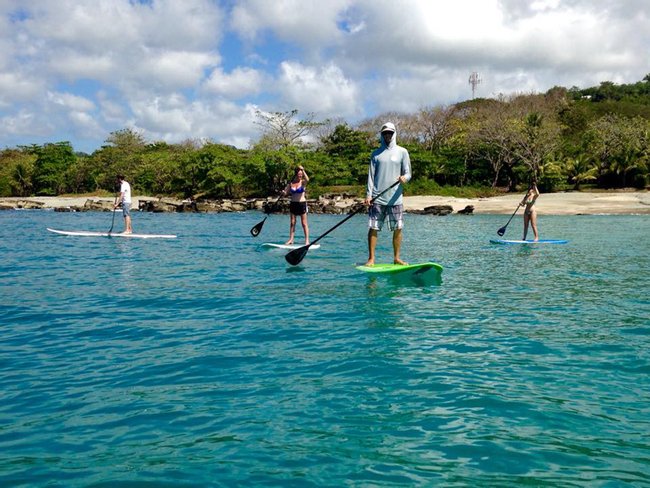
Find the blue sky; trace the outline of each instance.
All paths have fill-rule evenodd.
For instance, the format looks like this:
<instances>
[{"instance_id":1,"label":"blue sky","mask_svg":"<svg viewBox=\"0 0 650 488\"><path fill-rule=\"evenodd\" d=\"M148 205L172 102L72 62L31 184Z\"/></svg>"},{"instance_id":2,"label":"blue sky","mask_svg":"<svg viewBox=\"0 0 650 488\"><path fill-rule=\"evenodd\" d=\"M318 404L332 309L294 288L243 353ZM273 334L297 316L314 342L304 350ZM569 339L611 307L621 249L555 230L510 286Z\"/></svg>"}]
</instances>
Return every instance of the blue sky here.
<instances>
[{"instance_id":1,"label":"blue sky","mask_svg":"<svg viewBox=\"0 0 650 488\"><path fill-rule=\"evenodd\" d=\"M247 148L260 137L255 111L272 112L296 109L302 114L314 113L316 119L344 120L352 125L387 112L416 112L419 108L447 105L471 98L470 73L477 70L483 79L475 94L482 97L546 91L553 86L586 87L605 81L628 83L639 81L650 72L650 17L647 0L390 0L227 0L60 0L0 1L0 148L69 140L76 150L90 153L99 148L112 131L130 128L140 131L148 141L180 142L189 139L209 140Z\"/></svg>"}]
</instances>

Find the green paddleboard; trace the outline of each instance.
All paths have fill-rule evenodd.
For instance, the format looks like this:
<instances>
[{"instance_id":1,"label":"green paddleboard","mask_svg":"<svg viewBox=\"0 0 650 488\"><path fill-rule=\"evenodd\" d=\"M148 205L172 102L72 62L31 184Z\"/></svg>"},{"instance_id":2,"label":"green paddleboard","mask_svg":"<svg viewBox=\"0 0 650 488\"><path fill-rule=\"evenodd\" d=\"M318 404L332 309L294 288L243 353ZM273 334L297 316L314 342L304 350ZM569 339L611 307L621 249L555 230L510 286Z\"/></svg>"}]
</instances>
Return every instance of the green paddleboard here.
<instances>
[{"instance_id":1,"label":"green paddleboard","mask_svg":"<svg viewBox=\"0 0 650 488\"><path fill-rule=\"evenodd\" d=\"M443 269L441 265L431 262L403 265L383 263L378 263L373 266L366 266L364 265L356 266L356 269L374 276L386 276L394 279L403 280L408 280L419 283L426 284L438 284L442 281L441 276Z\"/></svg>"}]
</instances>

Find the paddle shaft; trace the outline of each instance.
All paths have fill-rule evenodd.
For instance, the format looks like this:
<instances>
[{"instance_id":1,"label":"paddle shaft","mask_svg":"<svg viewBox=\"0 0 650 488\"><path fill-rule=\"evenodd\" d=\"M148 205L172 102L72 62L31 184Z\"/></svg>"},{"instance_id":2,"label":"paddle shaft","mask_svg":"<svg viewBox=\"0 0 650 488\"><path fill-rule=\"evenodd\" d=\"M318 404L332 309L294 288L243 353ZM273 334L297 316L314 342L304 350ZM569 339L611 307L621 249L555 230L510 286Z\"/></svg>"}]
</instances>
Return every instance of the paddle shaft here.
<instances>
[{"instance_id":1,"label":"paddle shaft","mask_svg":"<svg viewBox=\"0 0 650 488\"><path fill-rule=\"evenodd\" d=\"M310 246L314 244L333 231L352 217L360 212L365 209L365 207L361 207L351 213L345 218L323 234L311 243L308 245ZM399 179L398 181L393 184L381 192L375 197L371 201L370 199L370 204L374 203L377 198L378 198L389 190L394 187L400 183Z\"/></svg>"},{"instance_id":2,"label":"paddle shaft","mask_svg":"<svg viewBox=\"0 0 650 488\"><path fill-rule=\"evenodd\" d=\"M497 234L502 237L505 233L507 227L511 221L513 219L519 208L522 204L523 203L519 202L515 210L506 224L502 227L498 229ZM527 191L530 191L530 187L529 190Z\"/></svg>"},{"instance_id":3,"label":"paddle shaft","mask_svg":"<svg viewBox=\"0 0 650 488\"><path fill-rule=\"evenodd\" d=\"M268 213L263 220L251 228L250 232L253 237L257 237L260 233L263 226L265 222L268 217ZM282 193L274 203L274 207L280 200L284 195Z\"/></svg>"},{"instance_id":4,"label":"paddle shaft","mask_svg":"<svg viewBox=\"0 0 650 488\"><path fill-rule=\"evenodd\" d=\"M359 212L364 209L364 207L360 207L330 229L309 244L306 245L291 251L285 255L285 260L292 265L296 265L300 263L308 251L311 245L315 244L323 238ZM399 184L400 180L397 181L381 192L370 201L370 204L374 203L378 198L392 188Z\"/></svg>"},{"instance_id":5,"label":"paddle shaft","mask_svg":"<svg viewBox=\"0 0 650 488\"><path fill-rule=\"evenodd\" d=\"M506 224L503 228L507 227L511 221L514 217L518 210L521 205L520 203L515 210Z\"/></svg>"},{"instance_id":6,"label":"paddle shaft","mask_svg":"<svg viewBox=\"0 0 650 488\"><path fill-rule=\"evenodd\" d=\"M118 196L116 195L114 202L114 207L112 213L112 219L111 226L108 232L108 234L111 234L112 231L114 226L115 210L116 210L115 206L117 203Z\"/></svg>"}]
</instances>

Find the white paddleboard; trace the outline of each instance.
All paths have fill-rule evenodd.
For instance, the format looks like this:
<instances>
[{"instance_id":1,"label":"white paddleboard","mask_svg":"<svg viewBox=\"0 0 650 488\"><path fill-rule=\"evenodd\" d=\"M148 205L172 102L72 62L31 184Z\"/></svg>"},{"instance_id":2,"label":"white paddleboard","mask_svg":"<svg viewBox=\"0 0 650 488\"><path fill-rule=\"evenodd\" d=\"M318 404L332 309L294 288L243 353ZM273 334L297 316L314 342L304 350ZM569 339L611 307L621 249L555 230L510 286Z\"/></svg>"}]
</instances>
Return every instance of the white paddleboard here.
<instances>
[{"instance_id":1,"label":"white paddleboard","mask_svg":"<svg viewBox=\"0 0 650 488\"><path fill-rule=\"evenodd\" d=\"M266 243L262 243L259 248L266 249L276 249L291 250L306 246L303 244L286 244ZM312 244L309 249L311 250L320 248L320 244Z\"/></svg>"},{"instance_id":2,"label":"white paddleboard","mask_svg":"<svg viewBox=\"0 0 650 488\"><path fill-rule=\"evenodd\" d=\"M129 234L114 232L110 233L106 232L78 231L66 231L47 228L47 230L54 233L68 236L89 237L114 237L137 238L147 239L154 238L176 238L176 235L154 234Z\"/></svg>"},{"instance_id":3,"label":"white paddleboard","mask_svg":"<svg viewBox=\"0 0 650 488\"><path fill-rule=\"evenodd\" d=\"M490 242L494 244L565 244L569 242L567 240L547 239L535 241L533 240L513 240L495 239L491 239Z\"/></svg>"}]
</instances>

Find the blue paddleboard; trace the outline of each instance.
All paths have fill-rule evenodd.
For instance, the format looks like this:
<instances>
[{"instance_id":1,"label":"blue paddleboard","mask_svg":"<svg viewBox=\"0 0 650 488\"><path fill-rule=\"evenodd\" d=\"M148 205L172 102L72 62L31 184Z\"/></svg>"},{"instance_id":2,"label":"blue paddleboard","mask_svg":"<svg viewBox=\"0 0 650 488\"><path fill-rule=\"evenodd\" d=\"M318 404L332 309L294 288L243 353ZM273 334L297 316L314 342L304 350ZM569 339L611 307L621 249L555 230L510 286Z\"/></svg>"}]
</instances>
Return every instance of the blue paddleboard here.
<instances>
[{"instance_id":1,"label":"blue paddleboard","mask_svg":"<svg viewBox=\"0 0 650 488\"><path fill-rule=\"evenodd\" d=\"M546 239L541 239L537 241L531 240L514 240L494 239L490 239L490 242L494 244L564 244L568 243L568 240Z\"/></svg>"}]
</instances>

